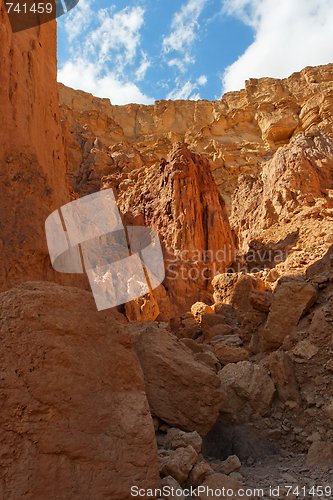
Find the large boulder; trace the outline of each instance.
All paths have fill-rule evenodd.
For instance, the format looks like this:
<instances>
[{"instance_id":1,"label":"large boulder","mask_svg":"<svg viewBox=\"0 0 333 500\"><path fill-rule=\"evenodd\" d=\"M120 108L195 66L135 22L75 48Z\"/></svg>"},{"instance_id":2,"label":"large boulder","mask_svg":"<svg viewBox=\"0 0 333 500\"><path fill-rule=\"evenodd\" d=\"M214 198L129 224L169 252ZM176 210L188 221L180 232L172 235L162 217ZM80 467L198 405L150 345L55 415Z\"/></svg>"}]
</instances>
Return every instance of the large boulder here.
<instances>
[{"instance_id":1,"label":"large boulder","mask_svg":"<svg viewBox=\"0 0 333 500\"><path fill-rule=\"evenodd\" d=\"M276 348L281 346L286 336L293 334L295 328L302 317L310 308L315 302L317 298L317 290L311 283L299 278L287 278L279 282L274 292L272 305L266 323L262 332L262 337L266 348Z\"/></svg>"},{"instance_id":2,"label":"large boulder","mask_svg":"<svg viewBox=\"0 0 333 500\"><path fill-rule=\"evenodd\" d=\"M291 401L298 403L300 403L300 394L298 384L296 379L293 361L287 353L283 351L276 351L271 353L262 361L263 365L267 367L276 386L278 396L280 400L284 402Z\"/></svg>"},{"instance_id":3,"label":"large boulder","mask_svg":"<svg viewBox=\"0 0 333 500\"><path fill-rule=\"evenodd\" d=\"M0 384L1 414L0 436L1 444L1 497L10 500L25 498L33 500L51 498L67 499L100 498L128 499L131 485L139 485L145 489L158 484L158 468L154 429L145 394L141 368L131 346L131 341L125 325L116 320L122 317L111 311L97 313L91 293L50 283L35 282L22 285L0 294L0 352L1 380Z\"/></svg>"},{"instance_id":4,"label":"large boulder","mask_svg":"<svg viewBox=\"0 0 333 500\"><path fill-rule=\"evenodd\" d=\"M240 272L236 273L231 273L219 274L212 280L212 284L214 292L213 296L215 301L216 317L220 316L225 317L226 307L224 306L229 305L228 317L234 310L234 318L238 316L239 326L241 331L241 335L244 340L249 341L260 325L266 320L271 298L271 291L268 290L265 282L260 278L254 274L246 274ZM218 327L214 327L215 332L217 335ZM214 333L210 330L210 337Z\"/></svg>"},{"instance_id":5,"label":"large boulder","mask_svg":"<svg viewBox=\"0 0 333 500\"><path fill-rule=\"evenodd\" d=\"M248 361L241 361L241 362L227 364L219 373L222 389L227 396L221 408L221 412L228 415L232 421L239 422L246 421L251 415L264 415L269 409L272 402L275 391L275 386L266 368Z\"/></svg>"},{"instance_id":6,"label":"large boulder","mask_svg":"<svg viewBox=\"0 0 333 500\"><path fill-rule=\"evenodd\" d=\"M220 381L215 372L203 363L197 361L192 350L188 348L172 334L164 328L152 323L141 327L141 333L136 335L135 348L143 369L148 400L153 415L157 416L168 424L189 432L196 431L202 435L208 432L217 419L223 396L220 390Z\"/></svg>"}]
</instances>

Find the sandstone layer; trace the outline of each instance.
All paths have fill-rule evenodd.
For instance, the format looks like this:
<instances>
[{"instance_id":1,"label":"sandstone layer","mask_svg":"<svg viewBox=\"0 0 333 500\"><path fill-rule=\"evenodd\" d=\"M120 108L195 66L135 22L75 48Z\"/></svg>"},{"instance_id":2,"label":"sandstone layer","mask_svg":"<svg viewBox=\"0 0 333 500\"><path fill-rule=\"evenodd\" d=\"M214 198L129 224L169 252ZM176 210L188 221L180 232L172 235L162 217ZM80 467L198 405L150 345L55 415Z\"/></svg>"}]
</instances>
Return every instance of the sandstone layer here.
<instances>
[{"instance_id":1,"label":"sandstone layer","mask_svg":"<svg viewBox=\"0 0 333 500\"><path fill-rule=\"evenodd\" d=\"M58 107L58 95L56 81L56 23L54 22L14 34L13 35L3 3L0 7L0 72L1 76L0 97L1 118L0 137L1 144L0 159L0 176L1 192L0 203L1 223L0 249L1 253L0 276L0 290L5 290L10 286L28 279L42 279L53 277L47 253L44 229L44 222L49 213L69 199L69 191L65 179L66 166Z\"/></svg>"}]
</instances>

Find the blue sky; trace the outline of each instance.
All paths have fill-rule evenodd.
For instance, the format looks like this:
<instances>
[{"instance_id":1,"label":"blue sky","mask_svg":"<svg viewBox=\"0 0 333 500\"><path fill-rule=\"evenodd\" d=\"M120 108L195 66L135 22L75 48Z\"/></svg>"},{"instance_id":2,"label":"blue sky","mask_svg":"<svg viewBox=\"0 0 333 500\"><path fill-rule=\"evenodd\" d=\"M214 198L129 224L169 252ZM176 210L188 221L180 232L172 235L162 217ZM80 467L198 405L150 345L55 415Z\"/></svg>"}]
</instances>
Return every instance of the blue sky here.
<instances>
[{"instance_id":1,"label":"blue sky","mask_svg":"<svg viewBox=\"0 0 333 500\"><path fill-rule=\"evenodd\" d=\"M247 78L265 76L284 77L308 65L326 64L333 61L333 0L232 0L116 0L80 0L79 4L69 13L58 20L58 79L67 85L84 90L100 97L109 97L114 104L124 104L130 102L151 103L159 99L219 99L223 92L242 88Z\"/></svg>"}]
</instances>

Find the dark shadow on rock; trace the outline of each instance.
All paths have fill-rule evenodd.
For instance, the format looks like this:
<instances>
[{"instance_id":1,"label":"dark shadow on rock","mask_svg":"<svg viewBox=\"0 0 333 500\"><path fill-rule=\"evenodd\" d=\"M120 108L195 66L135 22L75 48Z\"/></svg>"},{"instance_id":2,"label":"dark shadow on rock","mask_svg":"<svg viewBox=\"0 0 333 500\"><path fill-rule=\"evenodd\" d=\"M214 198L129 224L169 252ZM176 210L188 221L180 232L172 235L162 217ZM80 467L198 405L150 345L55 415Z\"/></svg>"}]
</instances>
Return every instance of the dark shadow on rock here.
<instances>
[{"instance_id":1,"label":"dark shadow on rock","mask_svg":"<svg viewBox=\"0 0 333 500\"><path fill-rule=\"evenodd\" d=\"M278 264L286 260L290 251L295 245L299 238L299 229L289 234L282 240L275 242L264 243L259 240L252 240L249 244L249 250L242 258L249 273L254 271L252 270L272 269Z\"/></svg>"},{"instance_id":2,"label":"dark shadow on rock","mask_svg":"<svg viewBox=\"0 0 333 500\"><path fill-rule=\"evenodd\" d=\"M219 419L215 425L203 440L203 446L202 451L204 456L207 457L224 460L231 455L237 455L241 461L245 461L251 457L255 460L279 453L279 448L278 444L269 438L264 431L257 431L251 423L240 425L232 425L226 424L224 420Z\"/></svg>"}]
</instances>

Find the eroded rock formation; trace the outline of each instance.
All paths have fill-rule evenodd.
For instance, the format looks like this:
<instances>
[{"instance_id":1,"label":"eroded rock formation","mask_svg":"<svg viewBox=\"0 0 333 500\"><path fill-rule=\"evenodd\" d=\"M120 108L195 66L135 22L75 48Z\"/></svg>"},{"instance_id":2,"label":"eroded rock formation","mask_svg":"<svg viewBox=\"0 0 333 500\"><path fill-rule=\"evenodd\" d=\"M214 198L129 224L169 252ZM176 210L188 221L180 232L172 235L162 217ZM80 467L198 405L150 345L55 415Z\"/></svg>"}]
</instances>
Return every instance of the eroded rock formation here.
<instances>
[{"instance_id":1,"label":"eroded rock formation","mask_svg":"<svg viewBox=\"0 0 333 500\"><path fill-rule=\"evenodd\" d=\"M117 202L126 223L131 224L136 223L148 225L156 228L162 242L164 250L166 277L164 283L154 294L159 307L159 319L167 319L190 309L191 305L198 300L209 298L210 281L217 272L223 272L227 266L233 262L235 254L235 247L223 200L219 193L212 176L208 160L191 152L185 144L177 143L166 159L154 168L142 167L123 174L121 181L115 185L114 174L103 177L103 187L112 187L117 195Z\"/></svg>"},{"instance_id":2,"label":"eroded rock formation","mask_svg":"<svg viewBox=\"0 0 333 500\"><path fill-rule=\"evenodd\" d=\"M60 96L62 115L66 123L66 140L69 151L70 176L75 190L84 189L87 179L98 187L101 169L108 165L120 164L125 168L135 168L141 164L151 166L165 158L175 142L186 142L194 152L205 154L211 160L214 176L229 209L231 208L231 197L238 183L239 173L256 173L263 163L272 158L279 147L286 144L299 133L311 131L316 127L324 134L332 138L333 87L332 80L333 65L307 68L282 81L270 78L252 79L246 82L246 88L239 92L229 92L219 101L160 101L151 106L140 105L112 106L108 99L98 99L88 94L70 89L60 85Z\"/></svg>"}]
</instances>

